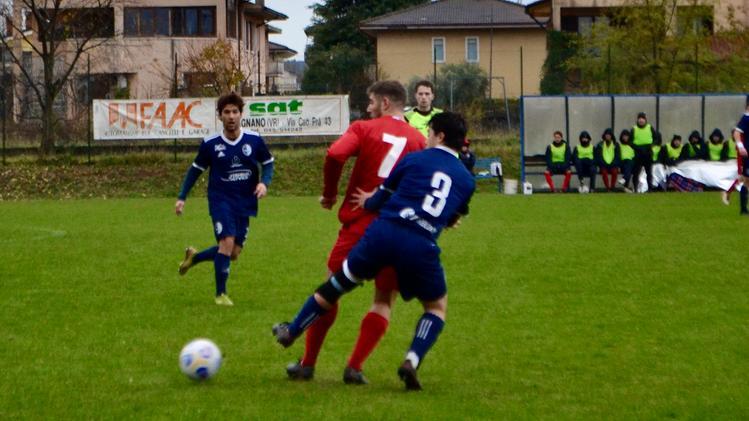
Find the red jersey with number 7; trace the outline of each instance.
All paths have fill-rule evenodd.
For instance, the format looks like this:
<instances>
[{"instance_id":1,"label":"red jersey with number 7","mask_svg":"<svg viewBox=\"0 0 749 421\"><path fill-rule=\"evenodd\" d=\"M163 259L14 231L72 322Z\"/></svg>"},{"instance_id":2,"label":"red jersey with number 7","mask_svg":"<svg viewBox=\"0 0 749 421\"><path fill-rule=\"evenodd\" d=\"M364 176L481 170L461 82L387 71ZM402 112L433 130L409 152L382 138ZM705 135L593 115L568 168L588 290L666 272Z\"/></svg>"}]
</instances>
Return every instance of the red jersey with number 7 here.
<instances>
[{"instance_id":1,"label":"red jersey with number 7","mask_svg":"<svg viewBox=\"0 0 749 421\"><path fill-rule=\"evenodd\" d=\"M364 216L375 217L372 213L363 209L354 209L354 205L351 201L358 188L364 191L370 191L378 187L389 175L394 167L406 154L424 149L427 141L420 132L411 126L402 117L384 116L371 120L354 122L342 136L331 145L327 152L324 168L324 185L323 196L327 198L336 197L338 190L338 183L346 160L351 157L357 157L347 188L345 197L338 214L340 222L347 225Z\"/></svg>"}]
</instances>

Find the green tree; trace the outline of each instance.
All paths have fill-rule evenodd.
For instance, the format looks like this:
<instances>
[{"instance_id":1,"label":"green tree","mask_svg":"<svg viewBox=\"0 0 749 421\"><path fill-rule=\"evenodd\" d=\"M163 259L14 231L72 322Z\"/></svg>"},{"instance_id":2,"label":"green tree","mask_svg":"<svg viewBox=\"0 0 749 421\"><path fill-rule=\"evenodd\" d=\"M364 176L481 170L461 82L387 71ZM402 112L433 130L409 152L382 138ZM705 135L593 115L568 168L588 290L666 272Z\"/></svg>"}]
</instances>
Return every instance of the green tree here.
<instances>
[{"instance_id":1,"label":"green tree","mask_svg":"<svg viewBox=\"0 0 749 421\"><path fill-rule=\"evenodd\" d=\"M543 75L540 84L541 93L544 95L558 95L564 93L567 82L567 70L565 64L575 53L574 47L571 41L572 35L566 32L556 31L550 31L547 35L548 53L542 69Z\"/></svg>"},{"instance_id":2,"label":"green tree","mask_svg":"<svg viewBox=\"0 0 749 421\"><path fill-rule=\"evenodd\" d=\"M477 101L483 101L486 96L488 85L488 77L485 71L475 64L471 63L462 63L458 64L446 64L439 69L435 85L435 97L434 106L459 112L463 112ZM425 79L431 81L435 80L433 74L422 77L416 77L410 80L407 88L412 101L416 83Z\"/></svg>"},{"instance_id":3,"label":"green tree","mask_svg":"<svg viewBox=\"0 0 749 421\"><path fill-rule=\"evenodd\" d=\"M327 0L313 6L313 23L305 31L312 39L312 44L306 49L305 56L308 67L302 82L302 89L305 93L314 94L329 93L350 94L352 104L362 110L366 108L366 87L376 78L374 67L376 62L374 41L358 29L361 21L425 2L429 0Z\"/></svg>"},{"instance_id":4,"label":"green tree","mask_svg":"<svg viewBox=\"0 0 749 421\"><path fill-rule=\"evenodd\" d=\"M721 32L713 36L713 6L703 0L632 0L627 6L614 9L607 22L595 24L589 33L579 36L575 41L575 53L566 63L567 69L573 77L575 90L588 93L666 93L707 91L733 89L722 75L729 69L726 64L737 61L747 63L746 58L739 56L721 56L715 48L717 38L729 43L741 37L727 37Z\"/></svg>"}]
</instances>

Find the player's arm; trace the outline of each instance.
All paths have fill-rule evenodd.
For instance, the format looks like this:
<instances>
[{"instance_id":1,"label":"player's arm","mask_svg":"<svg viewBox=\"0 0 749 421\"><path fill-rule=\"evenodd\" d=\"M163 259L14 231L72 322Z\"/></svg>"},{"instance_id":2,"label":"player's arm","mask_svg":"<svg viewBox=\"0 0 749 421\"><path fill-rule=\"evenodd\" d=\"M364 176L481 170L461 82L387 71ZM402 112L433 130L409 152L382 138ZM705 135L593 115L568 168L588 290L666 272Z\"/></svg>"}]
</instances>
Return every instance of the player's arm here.
<instances>
[{"instance_id":1,"label":"player's arm","mask_svg":"<svg viewBox=\"0 0 749 421\"><path fill-rule=\"evenodd\" d=\"M202 143L200 148L197 157L188 169L184 178L181 189L178 195L178 199L175 205L175 212L177 215L181 215L184 209L185 201L190 191L201 175L209 165L210 161L207 155L204 151L204 147L205 143Z\"/></svg>"},{"instance_id":2,"label":"player's arm","mask_svg":"<svg viewBox=\"0 0 749 421\"><path fill-rule=\"evenodd\" d=\"M346 161L352 156L358 155L360 148L361 128L359 124L354 123L338 140L331 145L327 152L323 169L324 175L324 184L322 196L320 199L321 206L326 209L331 209L336 202L336 198L338 191L338 184Z\"/></svg>"},{"instance_id":3,"label":"player's arm","mask_svg":"<svg viewBox=\"0 0 749 421\"><path fill-rule=\"evenodd\" d=\"M473 194L475 191L475 181L471 188L471 192L464 202L459 206L456 212L448 221L447 228L455 228L460 225L461 218L469 214L469 204Z\"/></svg>"},{"instance_id":4,"label":"player's arm","mask_svg":"<svg viewBox=\"0 0 749 421\"><path fill-rule=\"evenodd\" d=\"M460 225L461 218L468 215L469 209L468 202L465 202L457 211L448 221L447 228L455 228Z\"/></svg>"},{"instance_id":5,"label":"player's arm","mask_svg":"<svg viewBox=\"0 0 749 421\"><path fill-rule=\"evenodd\" d=\"M371 191L367 192L359 188L358 187L356 192L352 194L353 199L350 201L355 204L354 209L363 208L370 211L376 212L383 206L394 192L394 191L387 189L382 185Z\"/></svg>"},{"instance_id":6,"label":"player's arm","mask_svg":"<svg viewBox=\"0 0 749 421\"><path fill-rule=\"evenodd\" d=\"M352 200L356 205L370 211L376 212L382 207L396 190L405 173L408 171L409 164L411 160L408 154L396 166L388 178L384 181L382 185L378 188L370 192L365 192L357 188L357 193L353 195L354 199Z\"/></svg>"},{"instance_id":7,"label":"player's arm","mask_svg":"<svg viewBox=\"0 0 749 421\"><path fill-rule=\"evenodd\" d=\"M268 187L271 184L274 173L274 159L261 137L260 147L258 148L258 159L261 164L261 178L254 191L255 196L259 199L263 197L267 194Z\"/></svg>"}]
</instances>

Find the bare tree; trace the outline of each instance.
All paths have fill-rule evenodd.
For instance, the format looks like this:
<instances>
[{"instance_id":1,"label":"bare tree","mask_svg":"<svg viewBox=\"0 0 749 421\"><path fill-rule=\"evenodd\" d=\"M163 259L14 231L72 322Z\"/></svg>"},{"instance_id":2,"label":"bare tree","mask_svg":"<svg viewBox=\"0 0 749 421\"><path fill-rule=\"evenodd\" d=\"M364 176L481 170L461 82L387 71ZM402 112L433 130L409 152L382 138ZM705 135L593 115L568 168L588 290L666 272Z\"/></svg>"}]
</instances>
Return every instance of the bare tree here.
<instances>
[{"instance_id":1,"label":"bare tree","mask_svg":"<svg viewBox=\"0 0 749 421\"><path fill-rule=\"evenodd\" d=\"M73 1L51 0L15 0L11 7L0 8L0 19L5 20L7 37L0 37L0 45L7 51L11 61L35 97L41 110L42 129L42 138L40 146L40 154L46 156L53 152L55 140L55 128L58 121L54 106L56 100L66 88L68 80L84 54L114 38L114 11L111 0L87 0ZM41 62L41 74L33 71L24 61L22 49L30 49L32 56Z\"/></svg>"},{"instance_id":2,"label":"bare tree","mask_svg":"<svg viewBox=\"0 0 749 421\"><path fill-rule=\"evenodd\" d=\"M219 96L227 92L236 90L239 85L247 80L247 76L243 73L236 53L229 42L223 39L219 40L200 49L192 48L185 59L190 72L190 77L193 79L191 89L198 87L197 92L189 92L193 95L212 95Z\"/></svg>"}]
</instances>

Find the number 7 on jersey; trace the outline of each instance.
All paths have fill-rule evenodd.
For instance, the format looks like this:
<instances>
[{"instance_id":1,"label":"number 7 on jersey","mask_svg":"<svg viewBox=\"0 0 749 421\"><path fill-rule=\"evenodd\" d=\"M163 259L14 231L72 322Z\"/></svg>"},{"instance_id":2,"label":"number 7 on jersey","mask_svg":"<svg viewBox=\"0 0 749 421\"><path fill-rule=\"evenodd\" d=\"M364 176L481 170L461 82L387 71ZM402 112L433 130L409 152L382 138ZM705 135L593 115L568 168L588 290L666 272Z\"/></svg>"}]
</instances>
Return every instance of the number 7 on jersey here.
<instances>
[{"instance_id":1,"label":"number 7 on jersey","mask_svg":"<svg viewBox=\"0 0 749 421\"><path fill-rule=\"evenodd\" d=\"M407 137L400 137L385 133L383 133L382 141L392 145L390 149L383 159L383 160L378 170L378 176L382 178L387 178L393 169L406 145L407 141Z\"/></svg>"}]
</instances>

